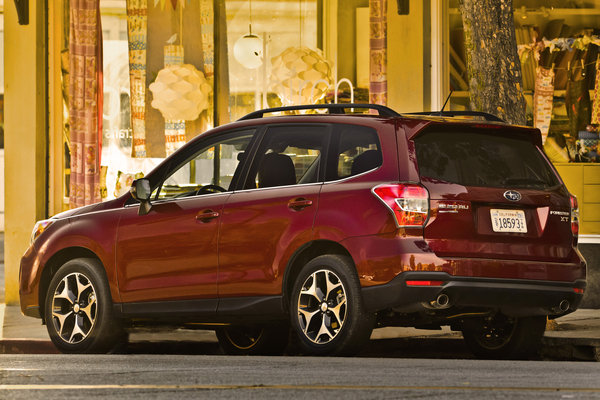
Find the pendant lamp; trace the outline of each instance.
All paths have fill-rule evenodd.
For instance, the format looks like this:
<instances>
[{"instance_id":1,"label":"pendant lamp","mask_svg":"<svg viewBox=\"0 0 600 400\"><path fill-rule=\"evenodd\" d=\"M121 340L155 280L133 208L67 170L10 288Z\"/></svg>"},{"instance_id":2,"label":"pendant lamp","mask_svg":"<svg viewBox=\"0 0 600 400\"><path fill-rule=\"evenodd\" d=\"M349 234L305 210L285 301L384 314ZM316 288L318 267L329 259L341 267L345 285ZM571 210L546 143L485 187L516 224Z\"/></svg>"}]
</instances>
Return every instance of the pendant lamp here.
<instances>
[{"instance_id":1,"label":"pendant lamp","mask_svg":"<svg viewBox=\"0 0 600 400\"><path fill-rule=\"evenodd\" d=\"M238 39L234 45L233 52L234 58L243 66L248 69L255 69L261 66L263 62L263 44L260 37L252 33L252 17L251 0L249 0L249 33Z\"/></svg>"}]
</instances>

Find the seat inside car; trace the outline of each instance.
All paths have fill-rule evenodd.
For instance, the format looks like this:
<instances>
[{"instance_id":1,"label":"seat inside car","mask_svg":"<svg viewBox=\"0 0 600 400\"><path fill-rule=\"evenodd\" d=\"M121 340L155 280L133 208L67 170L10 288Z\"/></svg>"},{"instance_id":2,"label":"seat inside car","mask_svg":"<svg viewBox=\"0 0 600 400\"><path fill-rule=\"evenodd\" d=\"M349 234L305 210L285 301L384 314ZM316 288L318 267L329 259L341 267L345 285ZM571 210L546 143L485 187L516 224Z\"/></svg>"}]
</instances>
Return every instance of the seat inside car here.
<instances>
[{"instance_id":1,"label":"seat inside car","mask_svg":"<svg viewBox=\"0 0 600 400\"><path fill-rule=\"evenodd\" d=\"M356 175L368 171L377 167L381 165L382 161L381 155L378 150L368 150L363 153L357 156L353 161L351 169L351 175Z\"/></svg>"},{"instance_id":2,"label":"seat inside car","mask_svg":"<svg viewBox=\"0 0 600 400\"><path fill-rule=\"evenodd\" d=\"M284 154L276 153L269 153L264 156L258 172L258 184L259 188L292 185L296 184L295 168L291 157Z\"/></svg>"}]
</instances>

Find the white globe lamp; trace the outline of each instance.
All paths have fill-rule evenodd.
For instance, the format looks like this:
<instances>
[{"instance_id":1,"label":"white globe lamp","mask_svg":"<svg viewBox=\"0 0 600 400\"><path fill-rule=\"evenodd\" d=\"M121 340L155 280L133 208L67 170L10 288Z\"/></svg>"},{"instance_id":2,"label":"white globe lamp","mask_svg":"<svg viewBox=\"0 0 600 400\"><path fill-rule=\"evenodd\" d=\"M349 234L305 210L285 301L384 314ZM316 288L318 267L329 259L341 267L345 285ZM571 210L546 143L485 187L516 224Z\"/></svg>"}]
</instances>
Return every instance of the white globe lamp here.
<instances>
[{"instance_id":1,"label":"white globe lamp","mask_svg":"<svg viewBox=\"0 0 600 400\"><path fill-rule=\"evenodd\" d=\"M250 29L250 33L247 34L238 39L235 44L233 50L234 58L243 66L248 69L255 69L261 66L263 62L263 44L261 38L254 34L252 34Z\"/></svg>"}]
</instances>

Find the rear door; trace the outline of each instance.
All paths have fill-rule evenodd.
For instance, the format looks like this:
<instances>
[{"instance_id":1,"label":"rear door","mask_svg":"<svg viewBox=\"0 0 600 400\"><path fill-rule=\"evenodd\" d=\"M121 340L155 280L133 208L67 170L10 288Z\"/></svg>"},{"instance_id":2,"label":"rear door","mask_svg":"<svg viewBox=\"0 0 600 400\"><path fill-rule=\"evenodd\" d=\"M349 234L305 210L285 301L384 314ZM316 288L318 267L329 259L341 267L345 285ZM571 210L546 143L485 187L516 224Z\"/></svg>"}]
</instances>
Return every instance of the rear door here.
<instances>
[{"instance_id":1,"label":"rear door","mask_svg":"<svg viewBox=\"0 0 600 400\"><path fill-rule=\"evenodd\" d=\"M269 126L266 130L241 187L231 195L223 209L219 242L219 263L218 290L220 298L228 297L280 295L284 268L293 252L313 238L313 225L322 185L322 162L329 138L330 126L322 124L287 124L276 126Z\"/></svg>"},{"instance_id":2,"label":"rear door","mask_svg":"<svg viewBox=\"0 0 600 400\"><path fill-rule=\"evenodd\" d=\"M458 128L434 128L420 134L415 139L419 172L422 183L430 193L431 216L424 230L424 235L431 249L440 256L453 257L550 261L563 261L571 254L573 241L570 222L570 205L569 194L544 155L531 131L501 126L487 129L462 126Z\"/></svg>"}]
</instances>

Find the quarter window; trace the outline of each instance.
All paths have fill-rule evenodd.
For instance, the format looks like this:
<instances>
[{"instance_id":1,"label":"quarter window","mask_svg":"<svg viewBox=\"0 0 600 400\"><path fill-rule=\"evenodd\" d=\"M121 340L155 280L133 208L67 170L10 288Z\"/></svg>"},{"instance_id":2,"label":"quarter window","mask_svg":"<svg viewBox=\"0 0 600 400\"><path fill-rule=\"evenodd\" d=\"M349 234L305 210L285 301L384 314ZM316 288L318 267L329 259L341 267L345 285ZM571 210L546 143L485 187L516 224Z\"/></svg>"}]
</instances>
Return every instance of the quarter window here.
<instances>
[{"instance_id":1,"label":"quarter window","mask_svg":"<svg viewBox=\"0 0 600 400\"><path fill-rule=\"evenodd\" d=\"M370 128L346 125L341 127L332 160L329 165L327 176L328 181L341 179L356 175L379 167L382 163L382 158L381 151L376 131Z\"/></svg>"}]
</instances>

